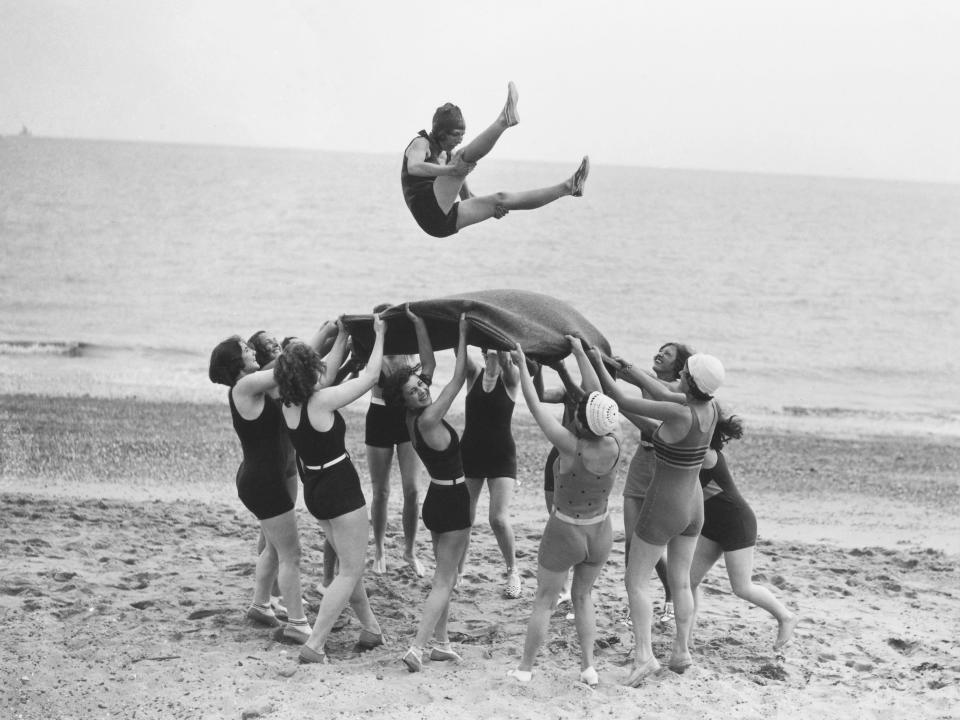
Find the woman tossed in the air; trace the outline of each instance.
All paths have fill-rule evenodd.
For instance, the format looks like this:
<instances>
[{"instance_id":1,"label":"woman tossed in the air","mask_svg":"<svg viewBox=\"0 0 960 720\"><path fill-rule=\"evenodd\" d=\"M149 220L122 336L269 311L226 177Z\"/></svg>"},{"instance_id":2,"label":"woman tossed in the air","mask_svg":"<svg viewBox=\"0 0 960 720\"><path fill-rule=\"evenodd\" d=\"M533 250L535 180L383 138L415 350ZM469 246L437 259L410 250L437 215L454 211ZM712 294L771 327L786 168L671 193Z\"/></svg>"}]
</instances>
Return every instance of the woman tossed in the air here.
<instances>
[{"instance_id":1,"label":"woman tossed in the air","mask_svg":"<svg viewBox=\"0 0 960 720\"><path fill-rule=\"evenodd\" d=\"M494 217L501 218L511 210L526 210L538 208L565 196L581 197L589 169L589 158L585 156L576 172L569 178L553 186L520 192L497 192L489 195L475 196L466 185L466 175L472 171L480 159L487 155L505 130L519 122L516 106L519 97L512 81L508 86L508 97L503 109L494 122L463 148L454 153L454 149L463 142L465 123L461 110L455 104L447 103L437 109L433 117L431 133L421 130L405 149L401 171L401 184L405 201L418 225L429 235L442 238L455 234L462 228Z\"/></svg>"}]
</instances>

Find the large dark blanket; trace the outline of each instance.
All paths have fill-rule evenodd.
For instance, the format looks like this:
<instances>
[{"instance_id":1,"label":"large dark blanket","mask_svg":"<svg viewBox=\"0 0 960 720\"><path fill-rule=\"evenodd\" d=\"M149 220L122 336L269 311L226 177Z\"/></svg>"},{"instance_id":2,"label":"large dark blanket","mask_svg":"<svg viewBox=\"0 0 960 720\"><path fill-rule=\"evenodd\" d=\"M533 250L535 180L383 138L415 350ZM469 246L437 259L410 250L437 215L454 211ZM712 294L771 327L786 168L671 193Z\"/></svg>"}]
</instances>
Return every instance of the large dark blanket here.
<instances>
[{"instance_id":1,"label":"large dark blanket","mask_svg":"<svg viewBox=\"0 0 960 720\"><path fill-rule=\"evenodd\" d=\"M502 289L471 292L429 300L413 301L408 304L413 312L424 319L435 351L455 347L458 340L458 321L461 313L466 313L470 326L467 339L469 345L501 350L512 350L519 341L527 357L543 363L553 362L568 355L570 350L566 335L579 336L586 346L598 346L605 355L610 355L610 345L597 328L567 303L547 295L519 290ZM416 354L418 349L413 325L405 315L405 304L392 306L381 314L387 325L385 354ZM343 318L358 351L363 356L368 354L374 339L371 315L348 315Z\"/></svg>"}]
</instances>

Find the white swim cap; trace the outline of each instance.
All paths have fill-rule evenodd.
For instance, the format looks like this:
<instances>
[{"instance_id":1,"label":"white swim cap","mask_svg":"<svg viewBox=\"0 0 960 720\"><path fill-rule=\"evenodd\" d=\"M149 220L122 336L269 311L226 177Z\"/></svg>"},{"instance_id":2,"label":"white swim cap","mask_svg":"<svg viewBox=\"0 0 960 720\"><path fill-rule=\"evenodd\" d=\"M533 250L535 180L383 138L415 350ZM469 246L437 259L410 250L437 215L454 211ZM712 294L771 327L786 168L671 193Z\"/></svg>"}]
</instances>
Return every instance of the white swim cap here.
<instances>
[{"instance_id":1,"label":"white swim cap","mask_svg":"<svg viewBox=\"0 0 960 720\"><path fill-rule=\"evenodd\" d=\"M723 366L717 358L711 355L698 353L691 356L687 362L687 369L697 388L704 394L712 396L723 383L725 376L725 371Z\"/></svg>"},{"instance_id":2,"label":"white swim cap","mask_svg":"<svg viewBox=\"0 0 960 720\"><path fill-rule=\"evenodd\" d=\"M616 430L619 426L619 410L615 401L602 393L594 391L590 393L585 403L585 416L586 424L590 431L599 436L604 436Z\"/></svg>"}]
</instances>

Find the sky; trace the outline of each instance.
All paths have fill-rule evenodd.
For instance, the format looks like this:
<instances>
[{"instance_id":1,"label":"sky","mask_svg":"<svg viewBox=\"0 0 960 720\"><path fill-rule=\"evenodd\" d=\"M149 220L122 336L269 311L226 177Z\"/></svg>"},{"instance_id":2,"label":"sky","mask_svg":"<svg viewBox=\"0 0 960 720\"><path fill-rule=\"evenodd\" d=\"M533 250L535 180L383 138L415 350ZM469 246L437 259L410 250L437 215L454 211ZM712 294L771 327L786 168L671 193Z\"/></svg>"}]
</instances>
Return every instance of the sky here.
<instances>
[{"instance_id":1,"label":"sky","mask_svg":"<svg viewBox=\"0 0 960 720\"><path fill-rule=\"evenodd\" d=\"M494 121L504 101L508 79L519 87L521 124L506 133L496 148L498 158L576 163L584 153L600 164L960 182L960 3L955 0L588 0L485 0L481 2L402 0L0 0L0 134L11 135L25 125L38 136L302 148L399 154L442 102L456 102L465 113L468 136Z\"/></svg>"}]
</instances>

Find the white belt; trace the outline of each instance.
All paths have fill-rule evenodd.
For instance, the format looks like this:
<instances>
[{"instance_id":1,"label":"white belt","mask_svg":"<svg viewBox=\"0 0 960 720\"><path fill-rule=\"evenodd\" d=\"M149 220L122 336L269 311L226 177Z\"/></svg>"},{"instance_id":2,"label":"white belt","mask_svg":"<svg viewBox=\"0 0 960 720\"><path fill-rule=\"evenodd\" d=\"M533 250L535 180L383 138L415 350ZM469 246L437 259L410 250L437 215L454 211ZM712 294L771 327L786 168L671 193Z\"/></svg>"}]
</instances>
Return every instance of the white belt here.
<instances>
[{"instance_id":1,"label":"white belt","mask_svg":"<svg viewBox=\"0 0 960 720\"><path fill-rule=\"evenodd\" d=\"M320 465L314 466L310 466L303 463L303 467L308 470L312 470L317 471L325 469L337 464L341 462L349 457L348 453L345 452L340 456L334 459Z\"/></svg>"},{"instance_id":2,"label":"white belt","mask_svg":"<svg viewBox=\"0 0 960 720\"><path fill-rule=\"evenodd\" d=\"M554 510L554 516L565 522L576 525L589 525L601 523L609 516L609 510L607 510L601 515L588 518L577 518L569 516L555 509Z\"/></svg>"},{"instance_id":3,"label":"white belt","mask_svg":"<svg viewBox=\"0 0 960 720\"><path fill-rule=\"evenodd\" d=\"M456 479L450 480L445 480L431 479L431 483L444 486L452 486L457 484L461 484L465 482L465 478L461 477Z\"/></svg>"},{"instance_id":4,"label":"white belt","mask_svg":"<svg viewBox=\"0 0 960 720\"><path fill-rule=\"evenodd\" d=\"M385 406L386 404L385 400L381 397L370 396L370 404L375 405Z\"/></svg>"}]
</instances>

